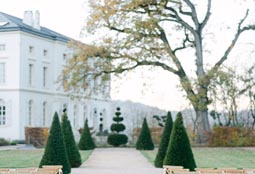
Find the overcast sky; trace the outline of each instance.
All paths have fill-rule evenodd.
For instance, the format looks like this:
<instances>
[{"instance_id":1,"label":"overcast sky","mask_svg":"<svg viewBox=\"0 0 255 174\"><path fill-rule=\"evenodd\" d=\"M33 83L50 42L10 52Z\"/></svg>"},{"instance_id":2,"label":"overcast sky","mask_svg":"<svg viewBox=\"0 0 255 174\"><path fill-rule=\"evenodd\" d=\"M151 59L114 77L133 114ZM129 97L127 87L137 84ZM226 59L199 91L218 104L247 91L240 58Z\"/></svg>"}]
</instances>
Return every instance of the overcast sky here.
<instances>
[{"instance_id":1,"label":"overcast sky","mask_svg":"<svg viewBox=\"0 0 255 174\"><path fill-rule=\"evenodd\" d=\"M46 27L70 37L77 39L81 39L79 36L88 12L86 5L85 0L0 0L0 11L20 18L23 18L24 11L29 10L36 11L34 10L39 10L41 15L40 22L42 26ZM147 71L139 71L138 74L133 73L130 77L128 81L124 80L113 84L114 91L112 94L112 99L127 99L146 104L157 106L164 109L173 110L183 109L188 106L177 87L178 83L177 84L178 79L173 75L169 74L168 72L158 71L152 73ZM213 0L213 13L210 25L212 26L219 26L215 28L217 34L212 37L213 45L212 51L215 52L208 63L215 61L222 53L222 52L227 45L221 46L224 42L228 43L229 39L234 35L230 32L224 33L223 31L227 30L230 26L235 25L244 14L244 6L234 5L234 1L238 2L238 0ZM233 53L233 57L229 62L235 65L247 64L247 60L255 62L250 53L244 53L243 49L238 49ZM246 36L246 39L241 39L239 43L249 42L254 44L255 35L249 32ZM246 0L247 4L246 5L253 8L254 10L249 13L255 13L255 6L254 1L250 0ZM190 66L190 61L183 60L185 65ZM252 18L248 20L254 21L254 14ZM86 38L82 38L82 40L86 40ZM240 59L240 55L242 55L242 59ZM141 80L144 76L145 80ZM244 48L248 46L247 45L242 47ZM231 25L227 25L228 22ZM214 38L220 38L218 40Z\"/></svg>"}]
</instances>

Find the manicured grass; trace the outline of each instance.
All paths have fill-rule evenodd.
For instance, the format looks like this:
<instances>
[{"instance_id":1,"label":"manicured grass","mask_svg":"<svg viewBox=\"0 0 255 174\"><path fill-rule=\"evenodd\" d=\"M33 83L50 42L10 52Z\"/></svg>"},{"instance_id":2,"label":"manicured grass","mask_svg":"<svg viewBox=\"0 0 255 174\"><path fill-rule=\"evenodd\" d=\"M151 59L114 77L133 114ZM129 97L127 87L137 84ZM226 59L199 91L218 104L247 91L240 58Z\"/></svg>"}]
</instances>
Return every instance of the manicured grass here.
<instances>
[{"instance_id":1,"label":"manicured grass","mask_svg":"<svg viewBox=\"0 0 255 174\"><path fill-rule=\"evenodd\" d=\"M0 151L0 168L17 168L34 167L38 167L44 151L43 149L39 149L37 150L6 150ZM88 159L88 158L92 152L92 150L88 150L90 151L80 151L81 157L82 155L82 160L83 162Z\"/></svg>"},{"instance_id":2,"label":"manicured grass","mask_svg":"<svg viewBox=\"0 0 255 174\"><path fill-rule=\"evenodd\" d=\"M244 148L192 148L193 152L197 166L198 167L207 167L218 168L222 167L247 168L255 168L255 147L254 149ZM147 158L149 162L153 163L154 160L157 153L155 149L154 151L141 151L142 154Z\"/></svg>"}]
</instances>

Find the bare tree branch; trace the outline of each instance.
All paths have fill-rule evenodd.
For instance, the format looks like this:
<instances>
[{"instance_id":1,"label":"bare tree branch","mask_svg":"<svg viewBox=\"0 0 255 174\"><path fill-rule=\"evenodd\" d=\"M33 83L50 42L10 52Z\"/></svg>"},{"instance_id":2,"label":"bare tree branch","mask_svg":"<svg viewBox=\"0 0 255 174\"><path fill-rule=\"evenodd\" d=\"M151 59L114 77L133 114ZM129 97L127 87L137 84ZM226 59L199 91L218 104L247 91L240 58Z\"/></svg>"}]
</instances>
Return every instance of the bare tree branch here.
<instances>
[{"instance_id":1,"label":"bare tree branch","mask_svg":"<svg viewBox=\"0 0 255 174\"><path fill-rule=\"evenodd\" d=\"M208 0L207 11L205 17L200 26L202 31L203 27L204 28L208 21L211 14L210 10L211 12L211 0Z\"/></svg>"},{"instance_id":2,"label":"bare tree branch","mask_svg":"<svg viewBox=\"0 0 255 174\"><path fill-rule=\"evenodd\" d=\"M174 55L177 51L184 49L187 48L186 42L187 43L188 42L192 44L193 45L194 45L194 41L191 41L187 32L185 31L187 30L184 30L185 38L183 41L182 46L180 47L175 48L173 51Z\"/></svg>"},{"instance_id":3,"label":"bare tree branch","mask_svg":"<svg viewBox=\"0 0 255 174\"><path fill-rule=\"evenodd\" d=\"M136 64L132 66L126 67L125 68L121 67L120 66L112 70L106 71L106 70L98 72L99 73L94 74L95 76L99 76L103 74L107 74L116 73L120 74L126 71L132 70L138 67L139 66L149 66L149 65L153 66L160 67L165 70L169 71L175 74L178 74L178 71L173 68L169 66L164 63L163 63L156 61L149 61L143 60L145 61L136 61Z\"/></svg>"},{"instance_id":4,"label":"bare tree branch","mask_svg":"<svg viewBox=\"0 0 255 174\"><path fill-rule=\"evenodd\" d=\"M170 11L174 13L174 16L173 16L176 20L176 22L182 25L182 26L186 28L194 34L195 34L195 31L193 27L191 26L180 17L178 13L174 8L170 7L167 7L167 5L165 8Z\"/></svg>"},{"instance_id":5,"label":"bare tree branch","mask_svg":"<svg viewBox=\"0 0 255 174\"><path fill-rule=\"evenodd\" d=\"M195 7L190 0L183 0L190 8L191 9L192 19L196 27L196 29L199 29L199 23L196 10Z\"/></svg>"},{"instance_id":6,"label":"bare tree branch","mask_svg":"<svg viewBox=\"0 0 255 174\"><path fill-rule=\"evenodd\" d=\"M245 15L243 19L239 22L236 34L235 34L234 38L229 46L224 53L224 54L219 61L215 64L211 70L209 70L207 74L208 74L208 78L211 79L212 74L217 71L219 67L223 64L226 59L227 61L228 56L234 47L240 36L244 31L253 30L255 30L255 25L251 25L241 28L241 26L247 17L249 13L249 10L247 10Z\"/></svg>"}]
</instances>

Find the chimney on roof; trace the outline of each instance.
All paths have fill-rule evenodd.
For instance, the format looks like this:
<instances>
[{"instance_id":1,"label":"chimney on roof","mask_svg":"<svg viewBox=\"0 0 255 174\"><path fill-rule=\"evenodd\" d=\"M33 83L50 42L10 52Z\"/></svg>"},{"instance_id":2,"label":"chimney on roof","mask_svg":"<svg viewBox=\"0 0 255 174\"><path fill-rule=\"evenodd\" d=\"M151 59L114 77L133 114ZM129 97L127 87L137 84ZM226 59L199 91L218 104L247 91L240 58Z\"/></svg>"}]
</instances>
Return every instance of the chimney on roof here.
<instances>
[{"instance_id":1,"label":"chimney on roof","mask_svg":"<svg viewBox=\"0 0 255 174\"><path fill-rule=\"evenodd\" d=\"M34 22L34 28L38 29L39 31L40 29L40 14L38 10L35 11Z\"/></svg>"},{"instance_id":2,"label":"chimney on roof","mask_svg":"<svg viewBox=\"0 0 255 174\"><path fill-rule=\"evenodd\" d=\"M23 23L27 24L28 25L33 27L33 12L31 11L25 11L24 14Z\"/></svg>"}]
</instances>

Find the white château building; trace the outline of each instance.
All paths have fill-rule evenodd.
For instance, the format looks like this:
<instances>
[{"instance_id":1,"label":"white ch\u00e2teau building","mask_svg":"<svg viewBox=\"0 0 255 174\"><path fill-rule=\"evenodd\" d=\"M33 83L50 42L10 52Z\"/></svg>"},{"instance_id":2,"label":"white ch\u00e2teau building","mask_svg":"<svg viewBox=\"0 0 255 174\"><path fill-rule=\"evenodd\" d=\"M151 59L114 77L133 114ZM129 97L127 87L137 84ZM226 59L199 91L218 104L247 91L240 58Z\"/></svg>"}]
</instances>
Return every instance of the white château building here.
<instances>
[{"instance_id":1,"label":"white ch\u00e2teau building","mask_svg":"<svg viewBox=\"0 0 255 174\"><path fill-rule=\"evenodd\" d=\"M24 139L24 131L25 127L49 127L53 116L56 111L61 115L64 108L66 108L68 116L74 130L74 134L78 137L78 129L83 127L84 121L88 117L89 125L96 133L99 130L109 130L116 107L116 102L110 101L110 81L105 84L105 93L92 99L76 100L71 100L56 81L62 70L67 58L72 56L72 51L66 46L70 38L44 27L40 26L40 16L39 12L26 11L22 19L0 12L0 136L11 140L18 139ZM134 125L131 121L134 118L126 119L126 124ZM127 112L131 113L135 116L132 110L126 108ZM151 115L155 113L150 111ZM130 115L126 113L125 116Z\"/></svg>"}]
</instances>

